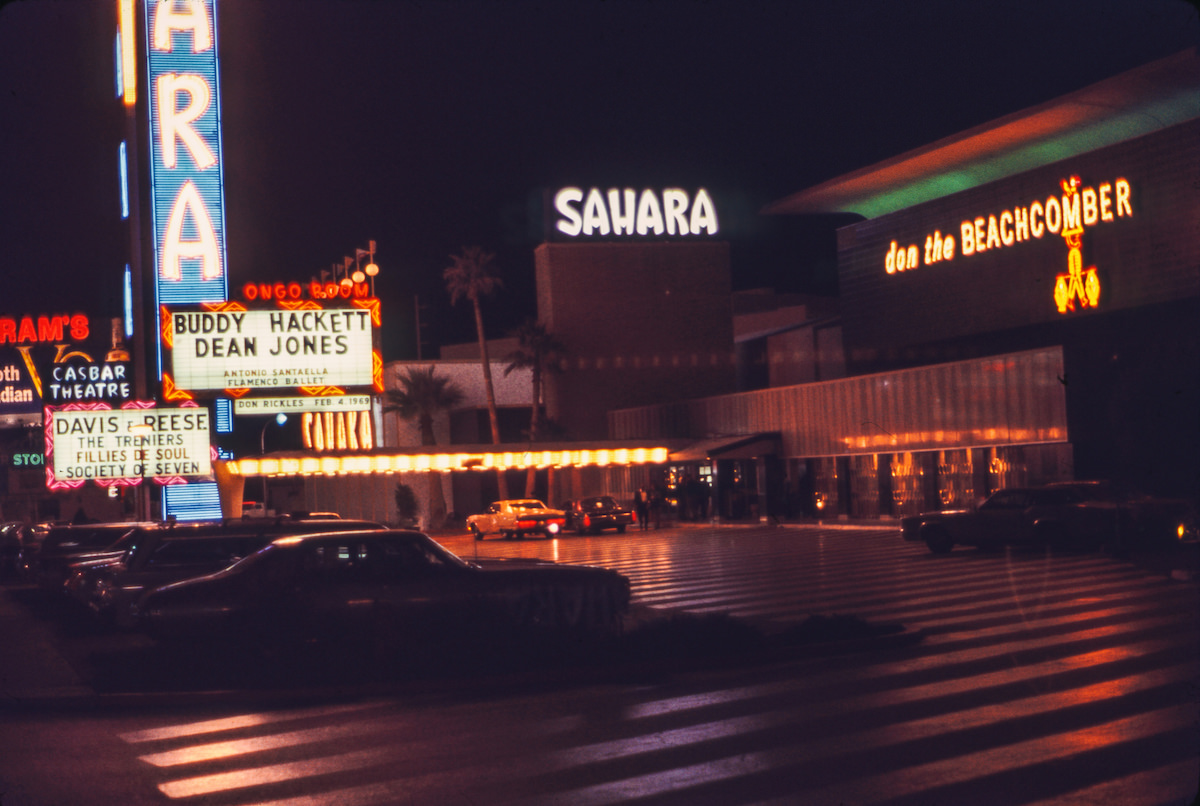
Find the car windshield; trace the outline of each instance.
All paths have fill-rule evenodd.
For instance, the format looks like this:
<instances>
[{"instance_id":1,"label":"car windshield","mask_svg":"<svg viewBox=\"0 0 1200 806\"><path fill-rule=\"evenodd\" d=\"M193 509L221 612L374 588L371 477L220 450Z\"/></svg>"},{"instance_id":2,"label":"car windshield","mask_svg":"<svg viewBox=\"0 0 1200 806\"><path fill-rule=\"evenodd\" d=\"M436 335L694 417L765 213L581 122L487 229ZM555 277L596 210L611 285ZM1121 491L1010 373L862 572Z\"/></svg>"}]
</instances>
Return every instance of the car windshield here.
<instances>
[{"instance_id":1,"label":"car windshield","mask_svg":"<svg viewBox=\"0 0 1200 806\"><path fill-rule=\"evenodd\" d=\"M1082 500L1080 496L1075 490L1068 488L1050 488L1052 489L1035 490L1030 492L1031 503L1036 506L1060 506L1068 504L1077 503Z\"/></svg>"},{"instance_id":2,"label":"car windshield","mask_svg":"<svg viewBox=\"0 0 1200 806\"><path fill-rule=\"evenodd\" d=\"M612 497L606 496L600 496L587 499L583 502L584 507L595 509L610 509L618 507L615 501Z\"/></svg>"},{"instance_id":3,"label":"car windshield","mask_svg":"<svg viewBox=\"0 0 1200 806\"><path fill-rule=\"evenodd\" d=\"M303 565L335 566L365 562L370 558L388 557L391 563L402 556L411 564L426 568L471 568L475 566L433 541L407 534L387 534L382 532L367 536L350 534L333 539L333 535L317 538L296 536L280 539L237 562L218 574L223 577L246 573L279 574Z\"/></svg>"},{"instance_id":4,"label":"car windshield","mask_svg":"<svg viewBox=\"0 0 1200 806\"><path fill-rule=\"evenodd\" d=\"M512 507L515 509L522 509L526 510L531 509L543 509L545 508L541 501L533 500L523 500L519 501L513 502Z\"/></svg>"},{"instance_id":5,"label":"car windshield","mask_svg":"<svg viewBox=\"0 0 1200 806\"><path fill-rule=\"evenodd\" d=\"M1000 510L1023 509L1029 505L1027 490L1000 490L995 493L980 506L980 510Z\"/></svg>"}]
</instances>

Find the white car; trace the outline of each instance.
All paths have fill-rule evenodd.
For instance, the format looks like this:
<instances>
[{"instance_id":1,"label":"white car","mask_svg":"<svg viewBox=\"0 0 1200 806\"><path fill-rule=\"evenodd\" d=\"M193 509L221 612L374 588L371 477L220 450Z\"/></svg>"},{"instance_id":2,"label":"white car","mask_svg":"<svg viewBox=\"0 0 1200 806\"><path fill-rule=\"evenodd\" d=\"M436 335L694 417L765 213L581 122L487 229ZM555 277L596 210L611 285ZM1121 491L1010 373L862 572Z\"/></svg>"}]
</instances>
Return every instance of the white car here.
<instances>
[{"instance_id":1,"label":"white car","mask_svg":"<svg viewBox=\"0 0 1200 806\"><path fill-rule=\"evenodd\" d=\"M566 517L564 511L551 509L538 499L513 499L493 502L485 513L468 516L466 525L477 541L489 534L497 534L507 539L532 535L553 537L565 529Z\"/></svg>"}]
</instances>

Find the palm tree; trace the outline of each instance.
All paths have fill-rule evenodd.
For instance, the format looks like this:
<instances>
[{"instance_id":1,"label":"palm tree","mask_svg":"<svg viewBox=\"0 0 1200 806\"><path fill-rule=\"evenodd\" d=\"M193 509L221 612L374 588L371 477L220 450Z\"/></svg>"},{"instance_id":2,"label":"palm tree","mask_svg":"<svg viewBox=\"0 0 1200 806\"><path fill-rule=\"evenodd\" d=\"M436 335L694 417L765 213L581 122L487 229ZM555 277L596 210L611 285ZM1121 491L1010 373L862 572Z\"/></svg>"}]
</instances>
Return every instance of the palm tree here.
<instances>
[{"instance_id":1,"label":"palm tree","mask_svg":"<svg viewBox=\"0 0 1200 806\"><path fill-rule=\"evenodd\" d=\"M443 276L453 305L462 297L472 302L479 345L493 445L501 444L497 410L481 310L480 298L502 287L502 282L495 273L492 265L495 255L484 251L480 246L464 247L460 255L451 255L452 265L444 269ZM507 484L503 468L498 468L497 473L499 496L502 500L508 498Z\"/></svg>"},{"instance_id":2,"label":"palm tree","mask_svg":"<svg viewBox=\"0 0 1200 806\"><path fill-rule=\"evenodd\" d=\"M544 374L558 370L560 360L565 353L565 347L559 339L547 330L543 324L533 319L527 319L511 334L518 339L518 348L505 357L509 363L505 370L505 376L518 369L531 369L532 394L532 414L528 433L530 442L536 442L539 436L542 417L542 398ZM531 466L527 473L525 497L532 497L535 479L535 469Z\"/></svg>"},{"instance_id":3,"label":"palm tree","mask_svg":"<svg viewBox=\"0 0 1200 806\"><path fill-rule=\"evenodd\" d=\"M404 369L397 377L401 388L387 390L383 412L397 412L403 419L417 421L423 447L437 445L432 418L439 412L451 409L460 404L465 397L464 392L447 377L434 375L434 367L430 366L427 370L411 367ZM440 477L437 471L430 471L428 478L430 483L429 504L430 528L440 527L445 521L447 510Z\"/></svg>"}]
</instances>

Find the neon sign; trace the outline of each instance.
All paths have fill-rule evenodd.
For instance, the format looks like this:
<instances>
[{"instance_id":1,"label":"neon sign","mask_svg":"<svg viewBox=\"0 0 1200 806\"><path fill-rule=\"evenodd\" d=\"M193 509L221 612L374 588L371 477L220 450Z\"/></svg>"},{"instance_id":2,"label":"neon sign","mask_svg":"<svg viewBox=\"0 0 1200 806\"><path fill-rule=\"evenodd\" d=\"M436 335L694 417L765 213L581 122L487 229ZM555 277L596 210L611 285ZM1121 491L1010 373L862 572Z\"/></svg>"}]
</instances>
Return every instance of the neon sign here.
<instances>
[{"instance_id":1,"label":"neon sign","mask_svg":"<svg viewBox=\"0 0 1200 806\"><path fill-rule=\"evenodd\" d=\"M74 315L26 316L19 319L12 317L0 317L0 344L12 343L16 344L70 341L85 341L89 335L89 320L83 313Z\"/></svg>"},{"instance_id":2,"label":"neon sign","mask_svg":"<svg viewBox=\"0 0 1200 806\"><path fill-rule=\"evenodd\" d=\"M51 489L77 488L89 480L103 486L137 485L150 478L161 484L184 483L187 477L212 476L209 412L193 403L180 408L155 408L152 402L131 401L117 410L100 403L72 403L60 408L45 408L46 464L47 487Z\"/></svg>"},{"instance_id":3,"label":"neon sign","mask_svg":"<svg viewBox=\"0 0 1200 806\"><path fill-rule=\"evenodd\" d=\"M307 298L312 300L363 299L373 298L370 284L347 282L342 283L314 281L306 284L297 282L251 283L244 284L241 291L243 298L249 301L264 300L288 300L295 301Z\"/></svg>"},{"instance_id":4,"label":"neon sign","mask_svg":"<svg viewBox=\"0 0 1200 806\"><path fill-rule=\"evenodd\" d=\"M886 274L892 275L939 263L952 261L959 255L965 258L989 251L1006 248L1054 234L1063 236L1068 248L1068 272L1056 275L1054 300L1060 314L1074 310L1077 303L1084 308L1097 306L1100 295L1100 282L1094 265L1085 269L1082 264L1082 237L1087 228L1133 216L1132 189L1128 179L1120 178L1094 186L1084 186L1077 175L1061 181L1062 195L1056 194L994 214L982 215L961 221L957 236L937 230L925 236L923 249L917 244L902 245L893 239L883 258Z\"/></svg>"},{"instance_id":5,"label":"neon sign","mask_svg":"<svg viewBox=\"0 0 1200 806\"><path fill-rule=\"evenodd\" d=\"M1059 314L1074 310L1076 298L1083 307L1094 307L1098 304L1100 293L1100 285L1095 266L1083 268L1081 245L1083 230L1082 223L1070 228L1064 228L1061 234L1068 246L1068 273L1056 275L1054 298ZM1068 197L1074 199L1078 194L1079 177L1073 176L1068 180L1062 180L1065 201Z\"/></svg>"},{"instance_id":6,"label":"neon sign","mask_svg":"<svg viewBox=\"0 0 1200 806\"><path fill-rule=\"evenodd\" d=\"M224 392L236 398L252 390L268 392L293 389L305 394L343 394L346 386L382 391L382 358L377 345L380 316L378 300L352 300L349 307L324 308L312 301L277 300L278 308L250 310L236 302L160 310L162 345L170 350L171 372L164 376L164 387L183 398L190 398L192 392Z\"/></svg>"},{"instance_id":7,"label":"neon sign","mask_svg":"<svg viewBox=\"0 0 1200 806\"><path fill-rule=\"evenodd\" d=\"M606 194L593 187L585 193L581 188L569 187L559 190L554 197L554 207L561 217L555 224L557 230L566 236L658 236L717 235L718 221L713 201L707 191L701 187L691 199L685 190L674 188L663 189L660 197L650 190L643 190L640 195L633 189L609 189Z\"/></svg>"},{"instance_id":8,"label":"neon sign","mask_svg":"<svg viewBox=\"0 0 1200 806\"><path fill-rule=\"evenodd\" d=\"M145 3L147 28L151 174L157 298L160 304L225 301L227 292L215 9L215 0L149 0Z\"/></svg>"}]
</instances>

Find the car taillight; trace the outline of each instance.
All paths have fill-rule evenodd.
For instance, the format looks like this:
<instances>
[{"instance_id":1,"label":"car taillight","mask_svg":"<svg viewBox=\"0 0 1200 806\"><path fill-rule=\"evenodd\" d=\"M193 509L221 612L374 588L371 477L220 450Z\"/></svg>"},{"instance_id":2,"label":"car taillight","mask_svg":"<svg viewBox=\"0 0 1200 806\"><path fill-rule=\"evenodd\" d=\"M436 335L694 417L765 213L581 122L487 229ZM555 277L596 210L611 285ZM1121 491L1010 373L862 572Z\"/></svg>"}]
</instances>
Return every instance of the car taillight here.
<instances>
[{"instance_id":1,"label":"car taillight","mask_svg":"<svg viewBox=\"0 0 1200 806\"><path fill-rule=\"evenodd\" d=\"M583 521L585 528L589 528L592 524L591 520L590 515L585 515Z\"/></svg>"},{"instance_id":2,"label":"car taillight","mask_svg":"<svg viewBox=\"0 0 1200 806\"><path fill-rule=\"evenodd\" d=\"M526 529L536 527L537 522L533 520L516 520L516 528Z\"/></svg>"}]
</instances>

